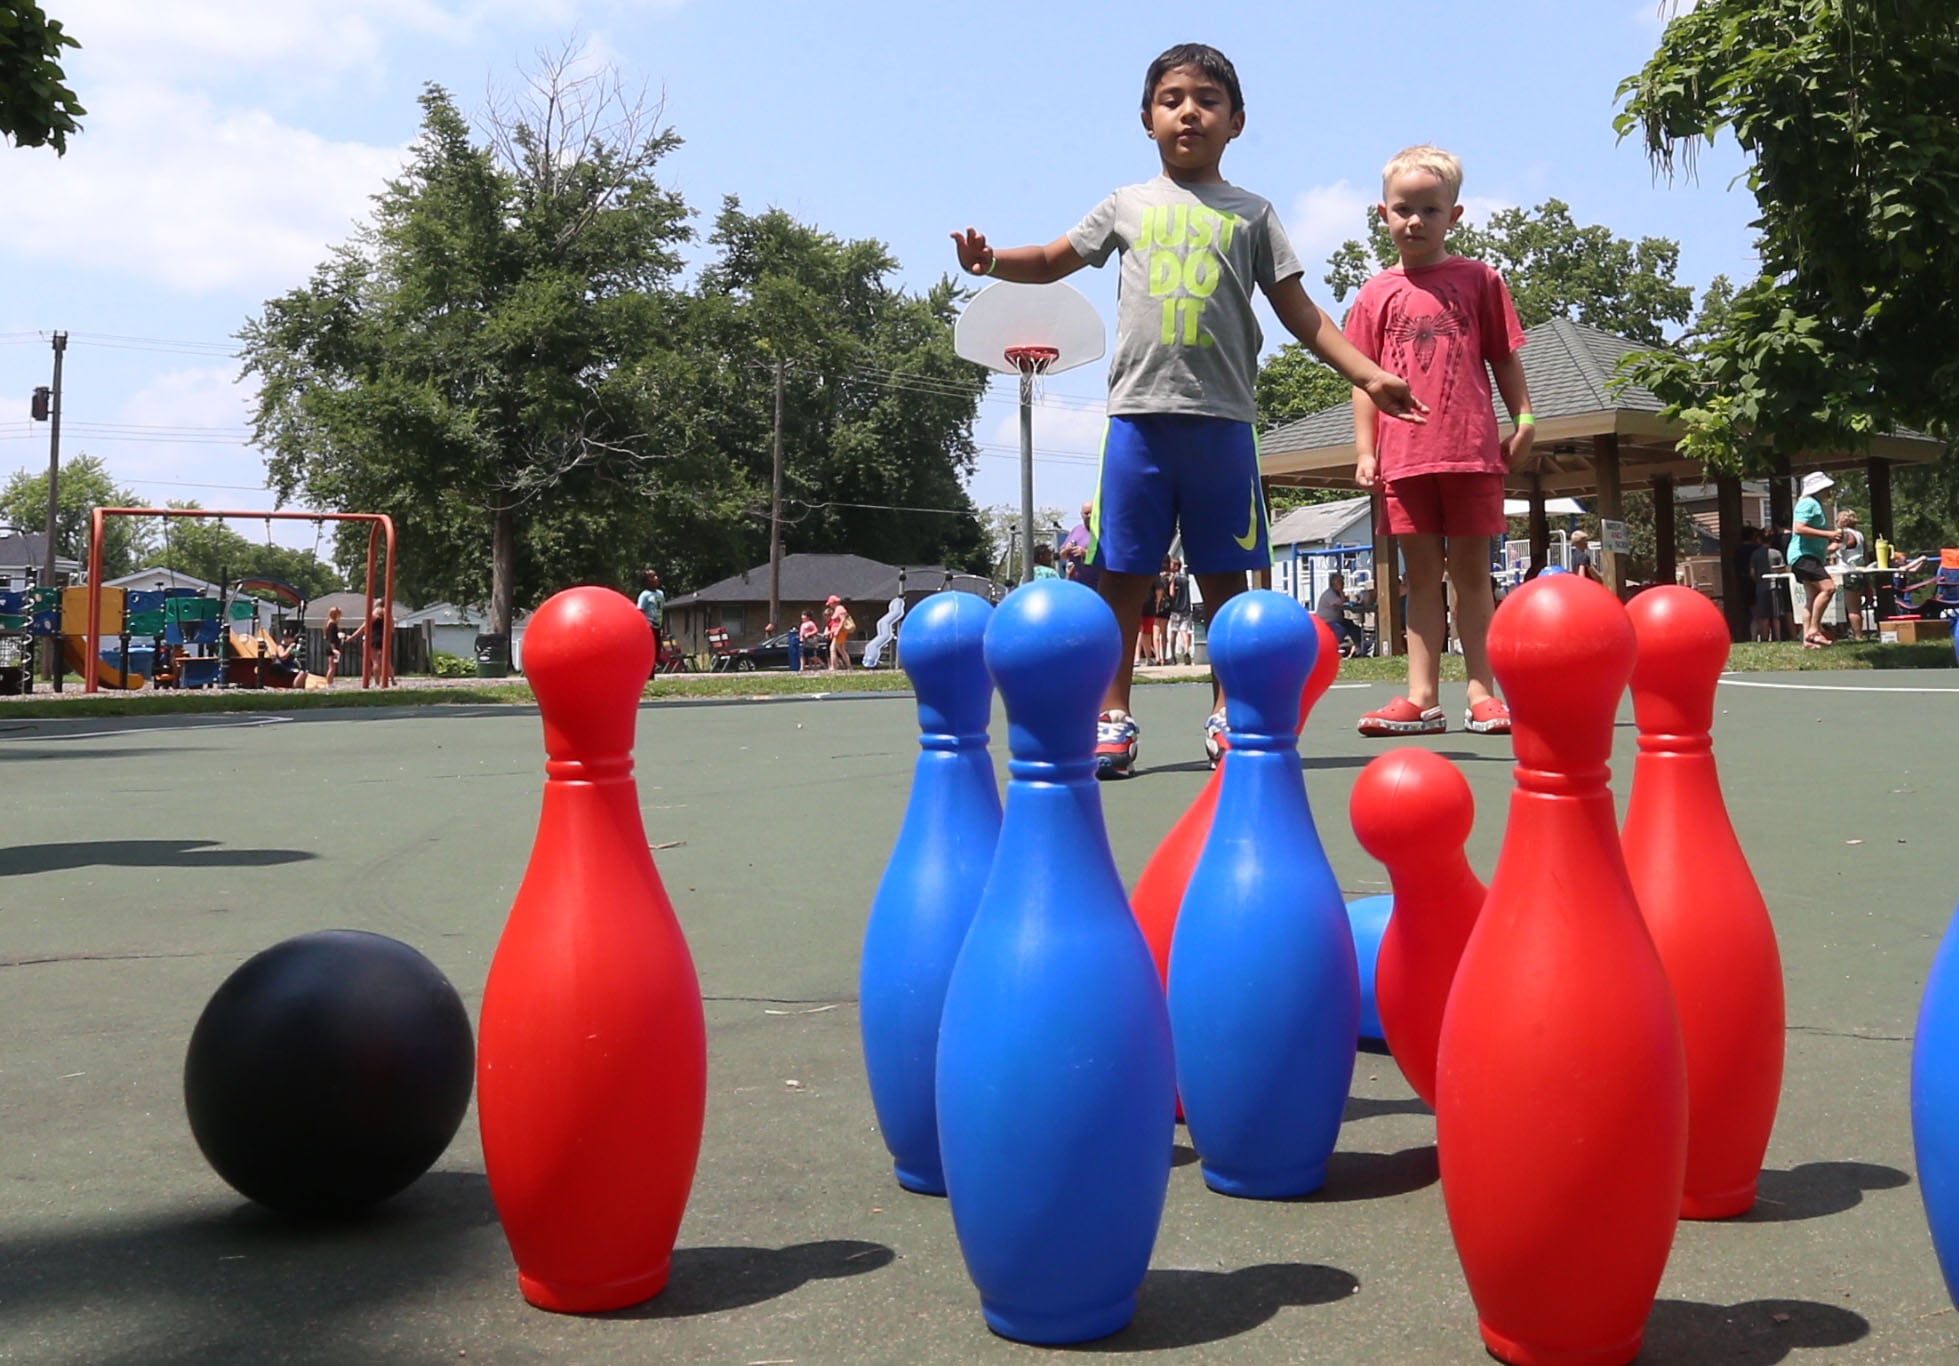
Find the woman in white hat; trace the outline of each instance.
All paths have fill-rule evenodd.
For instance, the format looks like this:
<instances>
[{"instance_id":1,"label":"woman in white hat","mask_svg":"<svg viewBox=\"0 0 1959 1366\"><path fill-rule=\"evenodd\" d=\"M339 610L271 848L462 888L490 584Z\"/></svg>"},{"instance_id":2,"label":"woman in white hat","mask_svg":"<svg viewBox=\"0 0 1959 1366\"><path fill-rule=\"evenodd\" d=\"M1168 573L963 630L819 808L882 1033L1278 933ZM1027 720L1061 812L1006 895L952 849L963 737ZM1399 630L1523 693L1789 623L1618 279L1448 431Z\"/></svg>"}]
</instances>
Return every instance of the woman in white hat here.
<instances>
[{"instance_id":1,"label":"woman in white hat","mask_svg":"<svg viewBox=\"0 0 1959 1366\"><path fill-rule=\"evenodd\" d=\"M1833 486L1833 480L1821 471L1813 471L1803 477L1800 496L1793 510L1790 544L1787 556L1790 572L1808 591L1808 600L1803 643L1806 648L1817 648L1831 644L1832 640L1822 629L1823 616L1836 590L1824 559L1831 547L1841 544L1844 535L1829 525L1817 494Z\"/></svg>"}]
</instances>

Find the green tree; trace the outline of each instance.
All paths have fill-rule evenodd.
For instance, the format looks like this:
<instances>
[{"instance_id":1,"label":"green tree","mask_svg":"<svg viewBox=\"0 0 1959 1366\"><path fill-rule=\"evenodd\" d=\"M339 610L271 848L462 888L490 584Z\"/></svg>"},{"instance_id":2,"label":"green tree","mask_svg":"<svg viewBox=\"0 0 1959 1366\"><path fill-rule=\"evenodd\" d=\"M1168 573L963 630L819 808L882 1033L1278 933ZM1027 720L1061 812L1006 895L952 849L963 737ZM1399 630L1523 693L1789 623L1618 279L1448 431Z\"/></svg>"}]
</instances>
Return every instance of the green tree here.
<instances>
[{"instance_id":1,"label":"green tree","mask_svg":"<svg viewBox=\"0 0 1959 1366\"><path fill-rule=\"evenodd\" d=\"M1495 212L1482 224L1461 224L1448 235L1452 253L1485 261L1502 273L1525 328L1559 317L1656 345L1664 340L1666 325L1686 323L1693 303L1692 290L1675 282L1679 259L1678 243L1662 238L1622 239L1601 225L1578 226L1564 202L1550 198L1534 210L1511 208ZM1377 213L1368 210L1366 243L1350 239L1331 255L1326 279L1337 300L1342 300L1399 257Z\"/></svg>"},{"instance_id":2,"label":"green tree","mask_svg":"<svg viewBox=\"0 0 1959 1366\"><path fill-rule=\"evenodd\" d=\"M81 47L59 21L48 19L37 0L0 0L0 135L23 147L53 146L58 156L65 154L68 134L80 132L76 118L87 113L68 86L59 59L63 49Z\"/></svg>"},{"instance_id":3,"label":"green tree","mask_svg":"<svg viewBox=\"0 0 1959 1366\"><path fill-rule=\"evenodd\" d=\"M1261 364L1255 383L1256 426L1266 431L1351 400L1352 388L1346 380L1297 342L1288 342Z\"/></svg>"},{"instance_id":4,"label":"green tree","mask_svg":"<svg viewBox=\"0 0 1959 1366\"><path fill-rule=\"evenodd\" d=\"M1019 548L1021 515L1019 505L999 504L985 508L978 514L986 544L987 568L978 571L998 582L1015 584L1020 578ZM1058 526L1064 534L1072 528L1074 518L1061 508L1036 506L1034 519L1036 544L1051 543L1054 530Z\"/></svg>"},{"instance_id":5,"label":"green tree","mask_svg":"<svg viewBox=\"0 0 1959 1366\"><path fill-rule=\"evenodd\" d=\"M56 549L60 555L86 563L92 509L107 506L148 506L132 490L116 486L103 462L92 455L82 454L61 464L57 485ZM108 518L104 524L102 570L105 578L115 578L144 566L154 544L145 519ZM45 531L48 496L47 474L16 471L0 489L0 520L31 532Z\"/></svg>"},{"instance_id":6,"label":"green tree","mask_svg":"<svg viewBox=\"0 0 1959 1366\"><path fill-rule=\"evenodd\" d=\"M1949 437L1959 391L1959 255L1947 248L1959 192L1959 14L1948 0L1707 0L1675 10L1650 61L1620 86L1619 133L1639 137L1657 170L1692 174L1697 145L1731 132L1747 157L1762 274L1736 291L1717 330L1694 354L1651 352L1631 368L1688 427L1682 449L1720 470L1761 469L1768 453L1843 446L1900 423Z\"/></svg>"},{"instance_id":7,"label":"green tree","mask_svg":"<svg viewBox=\"0 0 1959 1366\"><path fill-rule=\"evenodd\" d=\"M984 574L991 552L964 485L978 458L971 431L987 372L955 356L950 327L963 292L946 278L922 296L907 294L888 280L899 265L880 241L838 239L775 209L751 216L731 197L724 204L710 239L718 254L702 271L683 345L709 363L702 369L701 436L724 462L710 497L725 517L718 527L696 526L734 556L728 568L747 567L766 555L776 362L783 361L786 548L791 551L856 553L896 563L936 563ZM725 520L727 507L740 507L745 516Z\"/></svg>"},{"instance_id":8,"label":"green tree","mask_svg":"<svg viewBox=\"0 0 1959 1366\"><path fill-rule=\"evenodd\" d=\"M265 577L287 582L309 599L347 588L347 584L337 572L310 552L249 539L224 518L165 518L161 546L149 562L225 587L245 577ZM173 501L165 505L172 508L196 509L201 506L195 501Z\"/></svg>"},{"instance_id":9,"label":"green tree","mask_svg":"<svg viewBox=\"0 0 1959 1366\"><path fill-rule=\"evenodd\" d=\"M493 111L489 147L473 146L466 121L440 86L423 91L424 126L403 173L379 194L373 223L317 270L309 285L272 301L241 333L247 370L262 379L255 429L281 500L303 490L315 505L391 513L403 546L396 582L405 598L487 602L490 630L507 631L516 605L579 579L625 581L629 566L644 558L658 503L670 479L673 452L691 450L692 368L663 353L686 310L669 288L688 229L685 203L654 180L656 164L680 141L645 105L626 98L612 72L579 75L564 57L534 75L525 98ZM341 532L336 557L348 569L365 538Z\"/></svg>"}]
</instances>

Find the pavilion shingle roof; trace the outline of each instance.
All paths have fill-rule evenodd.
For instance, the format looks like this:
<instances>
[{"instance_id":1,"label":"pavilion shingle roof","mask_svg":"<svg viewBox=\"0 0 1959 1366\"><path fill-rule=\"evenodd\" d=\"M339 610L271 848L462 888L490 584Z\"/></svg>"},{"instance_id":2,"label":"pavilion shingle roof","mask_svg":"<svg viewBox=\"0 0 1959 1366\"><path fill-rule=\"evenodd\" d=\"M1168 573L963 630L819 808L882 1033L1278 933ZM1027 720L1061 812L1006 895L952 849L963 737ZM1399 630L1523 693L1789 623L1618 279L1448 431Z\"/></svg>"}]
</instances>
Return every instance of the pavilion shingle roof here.
<instances>
[{"instance_id":1,"label":"pavilion shingle roof","mask_svg":"<svg viewBox=\"0 0 1959 1366\"><path fill-rule=\"evenodd\" d=\"M783 556L779 596L785 603L821 602L832 593L849 602L884 601L897 594L899 567L854 554L797 553ZM769 595L769 571L766 563L667 601L669 610L701 603L744 603L767 602ZM938 566L906 566L905 571L907 593L931 592L947 586L986 594L988 581Z\"/></svg>"},{"instance_id":2,"label":"pavilion shingle roof","mask_svg":"<svg viewBox=\"0 0 1959 1366\"><path fill-rule=\"evenodd\" d=\"M1616 394L1608 387L1620 358L1628 353L1649 348L1644 344L1559 317L1528 329L1521 354L1533 409L1539 420L1612 410L1659 413L1663 405L1656 395L1641 385L1630 384ZM1351 403L1343 403L1261 434L1261 453L1318 449L1351 445L1353 438ZM1500 416L1505 410L1492 382L1492 399Z\"/></svg>"}]
</instances>

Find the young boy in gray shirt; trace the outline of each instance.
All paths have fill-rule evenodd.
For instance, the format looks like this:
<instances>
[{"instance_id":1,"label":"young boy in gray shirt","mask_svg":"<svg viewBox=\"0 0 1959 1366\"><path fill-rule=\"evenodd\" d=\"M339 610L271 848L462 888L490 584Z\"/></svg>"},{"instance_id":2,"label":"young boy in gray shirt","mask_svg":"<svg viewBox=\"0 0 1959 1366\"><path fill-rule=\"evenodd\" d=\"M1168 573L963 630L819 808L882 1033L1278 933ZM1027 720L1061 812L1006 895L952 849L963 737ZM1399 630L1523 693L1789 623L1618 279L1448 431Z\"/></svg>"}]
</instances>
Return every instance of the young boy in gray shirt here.
<instances>
[{"instance_id":1,"label":"young boy in gray shirt","mask_svg":"<svg viewBox=\"0 0 1959 1366\"><path fill-rule=\"evenodd\" d=\"M1188 43L1165 51L1149 67L1143 90L1141 123L1159 152L1160 174L1149 182L1118 189L1067 234L1048 244L996 249L974 228L952 235L965 270L1021 283L1051 283L1120 252L1117 330L1109 377L1108 429L1094 504L1089 561L1102 570L1097 588L1114 612L1124 640L1118 669L1103 702L1096 747L1098 777L1123 777L1134 772L1139 730L1129 711L1135 641L1143 606L1163 557L1180 527L1185 557L1210 612L1246 588L1246 571L1270 567L1270 549L1254 439L1254 384L1263 337L1252 308L1252 289L1262 290L1285 328L1391 416L1421 420L1406 382L1364 357L1303 292L1301 266L1270 203L1223 180L1219 168L1225 147L1244 130L1244 103L1235 68L1216 48ZM1216 694L1204 741L1214 764L1224 742L1223 698Z\"/></svg>"}]
</instances>

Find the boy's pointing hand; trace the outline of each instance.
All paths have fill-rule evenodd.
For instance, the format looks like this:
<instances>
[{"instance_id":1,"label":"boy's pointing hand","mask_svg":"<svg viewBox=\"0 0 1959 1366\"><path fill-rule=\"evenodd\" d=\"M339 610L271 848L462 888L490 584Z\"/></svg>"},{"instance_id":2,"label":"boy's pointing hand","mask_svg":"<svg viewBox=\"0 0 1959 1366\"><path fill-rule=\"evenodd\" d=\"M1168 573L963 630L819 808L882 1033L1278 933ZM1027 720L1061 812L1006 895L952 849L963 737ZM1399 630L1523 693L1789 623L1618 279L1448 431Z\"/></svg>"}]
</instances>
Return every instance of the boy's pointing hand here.
<instances>
[{"instance_id":1,"label":"boy's pointing hand","mask_svg":"<svg viewBox=\"0 0 1959 1366\"><path fill-rule=\"evenodd\" d=\"M1387 415L1418 424L1425 424L1428 409L1414 397L1407 382L1400 377L1383 371L1363 387L1377 409Z\"/></svg>"}]
</instances>

